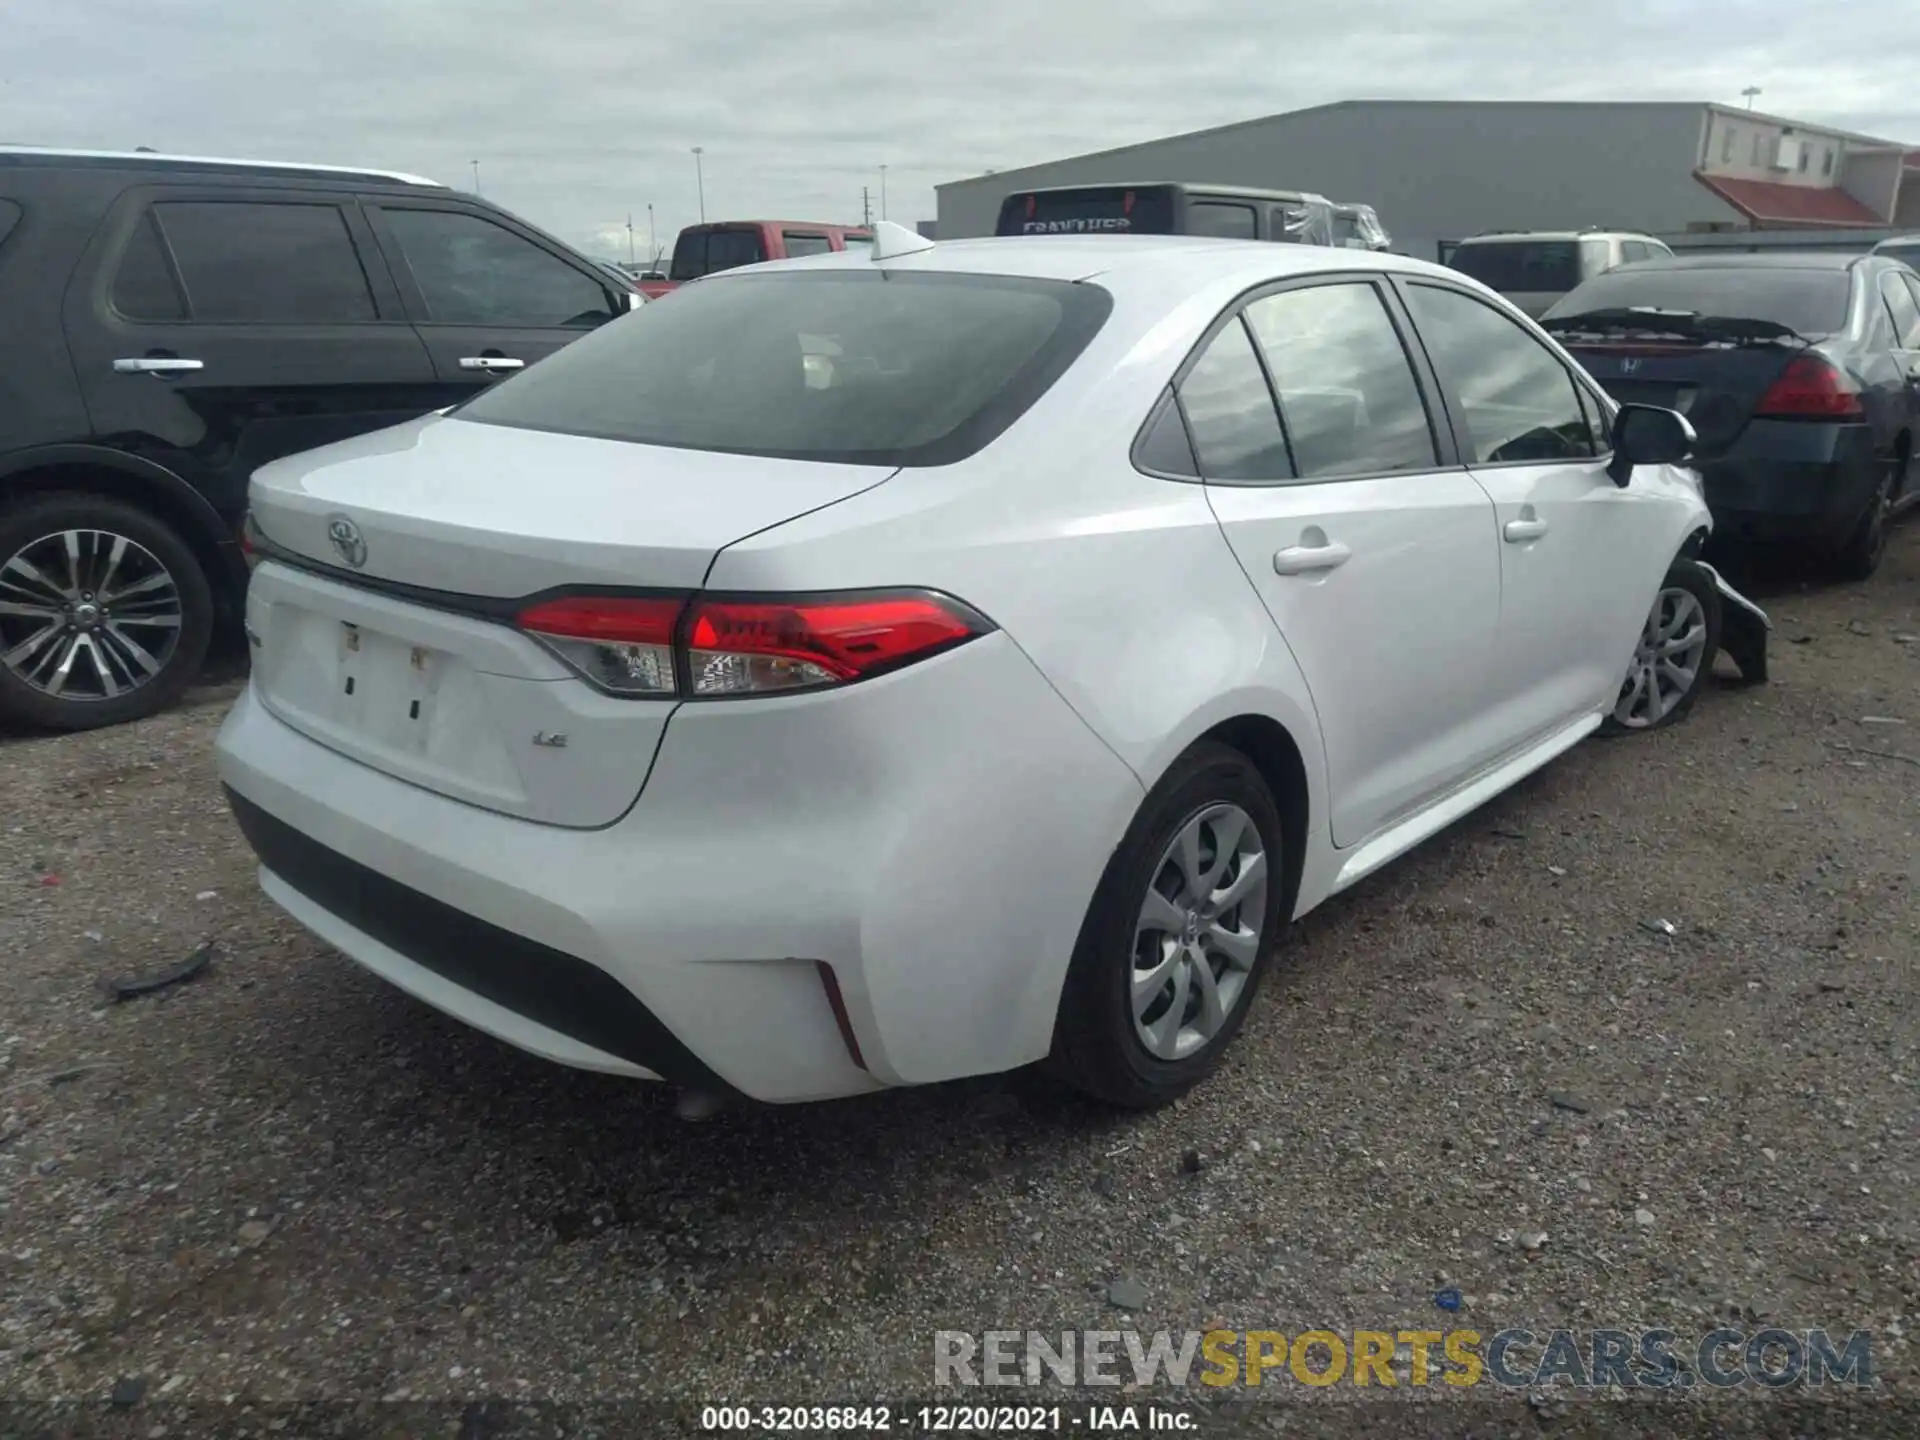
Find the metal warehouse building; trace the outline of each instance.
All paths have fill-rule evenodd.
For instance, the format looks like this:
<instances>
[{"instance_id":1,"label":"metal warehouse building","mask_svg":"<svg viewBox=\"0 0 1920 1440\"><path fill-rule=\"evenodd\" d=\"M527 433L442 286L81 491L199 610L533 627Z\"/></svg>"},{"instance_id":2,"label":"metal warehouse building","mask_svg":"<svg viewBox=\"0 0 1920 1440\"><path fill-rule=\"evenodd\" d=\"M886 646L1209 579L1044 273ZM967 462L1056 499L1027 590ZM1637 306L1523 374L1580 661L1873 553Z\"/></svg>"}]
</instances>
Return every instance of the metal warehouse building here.
<instances>
[{"instance_id":1,"label":"metal warehouse building","mask_svg":"<svg viewBox=\"0 0 1920 1440\"><path fill-rule=\"evenodd\" d=\"M1486 230L1602 228L1637 230L1667 237L1761 230L1820 230L1859 236L1863 244L1892 229L1920 229L1920 154L1891 141L1705 102L1487 102L1358 100L1336 103L938 186L937 233L943 238L992 234L1001 200L1014 191L1067 184L1187 181L1312 191L1336 200L1372 204L1402 252L1436 259L1443 244Z\"/></svg>"}]
</instances>

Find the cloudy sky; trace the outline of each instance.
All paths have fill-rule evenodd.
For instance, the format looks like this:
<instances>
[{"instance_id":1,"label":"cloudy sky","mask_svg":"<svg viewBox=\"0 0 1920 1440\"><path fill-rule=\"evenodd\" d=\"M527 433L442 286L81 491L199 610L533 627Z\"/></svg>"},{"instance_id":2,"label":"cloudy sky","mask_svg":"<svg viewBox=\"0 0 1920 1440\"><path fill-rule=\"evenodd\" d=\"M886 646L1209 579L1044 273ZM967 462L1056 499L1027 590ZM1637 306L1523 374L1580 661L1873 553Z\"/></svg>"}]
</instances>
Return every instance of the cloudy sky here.
<instances>
[{"instance_id":1,"label":"cloudy sky","mask_svg":"<svg viewBox=\"0 0 1920 1440\"><path fill-rule=\"evenodd\" d=\"M481 192L599 254L624 257L629 212L644 252L650 202L661 244L697 216L694 145L703 146L707 215L858 220L866 184L877 212L884 164L889 217L908 223L935 214L933 185L952 179L1343 98L1714 99L1739 105L1743 86L1763 86L1760 109L1920 144L1920 31L1905 0L1857 0L1826 6L1764 0L1120 0L425 0L0 0L0 142L239 155L397 168L471 187L476 158Z\"/></svg>"}]
</instances>

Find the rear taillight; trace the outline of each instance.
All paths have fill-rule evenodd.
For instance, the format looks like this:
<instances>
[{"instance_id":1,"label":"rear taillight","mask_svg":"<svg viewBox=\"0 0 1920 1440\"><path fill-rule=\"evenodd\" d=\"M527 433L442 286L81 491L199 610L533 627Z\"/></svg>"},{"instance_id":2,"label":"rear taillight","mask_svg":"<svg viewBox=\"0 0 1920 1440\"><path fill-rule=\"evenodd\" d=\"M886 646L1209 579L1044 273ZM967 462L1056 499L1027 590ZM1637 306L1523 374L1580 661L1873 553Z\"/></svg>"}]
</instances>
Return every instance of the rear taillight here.
<instances>
[{"instance_id":1,"label":"rear taillight","mask_svg":"<svg viewBox=\"0 0 1920 1440\"><path fill-rule=\"evenodd\" d=\"M587 679L605 689L621 695L667 697L677 693L673 644L675 627L685 603L680 598L598 596L570 596L539 602L518 616L519 626L540 640Z\"/></svg>"},{"instance_id":2,"label":"rear taillight","mask_svg":"<svg viewBox=\"0 0 1920 1440\"><path fill-rule=\"evenodd\" d=\"M960 602L932 592L916 591L780 598L570 596L538 602L519 614L518 623L586 678L612 693L631 696L714 698L808 690L857 682L928 657L992 630L992 624Z\"/></svg>"},{"instance_id":3,"label":"rear taillight","mask_svg":"<svg viewBox=\"0 0 1920 1440\"><path fill-rule=\"evenodd\" d=\"M1858 388L1850 377L1830 362L1818 356L1801 355L1793 358L1764 394L1755 409L1756 417L1771 418L1856 419L1865 415Z\"/></svg>"}]
</instances>

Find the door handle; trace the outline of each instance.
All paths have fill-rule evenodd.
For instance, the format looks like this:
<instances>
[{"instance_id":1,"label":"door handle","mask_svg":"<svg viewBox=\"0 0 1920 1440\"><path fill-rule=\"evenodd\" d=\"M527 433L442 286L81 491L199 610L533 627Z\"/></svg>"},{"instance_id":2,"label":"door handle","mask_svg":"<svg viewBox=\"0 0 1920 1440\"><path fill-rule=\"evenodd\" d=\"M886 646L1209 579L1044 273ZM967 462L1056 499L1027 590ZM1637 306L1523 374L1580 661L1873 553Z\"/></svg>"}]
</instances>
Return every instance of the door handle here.
<instances>
[{"instance_id":1,"label":"door handle","mask_svg":"<svg viewBox=\"0 0 1920 1440\"><path fill-rule=\"evenodd\" d=\"M460 368L464 370L490 372L504 372L520 370L525 367L525 362L520 359L501 356L472 356L460 358L458 362Z\"/></svg>"},{"instance_id":2,"label":"door handle","mask_svg":"<svg viewBox=\"0 0 1920 1440\"><path fill-rule=\"evenodd\" d=\"M1318 545L1287 547L1276 552L1273 557L1273 566L1276 573L1283 575L1299 575L1329 571L1343 565L1351 556L1351 550L1347 545L1337 542L1329 542Z\"/></svg>"},{"instance_id":3,"label":"door handle","mask_svg":"<svg viewBox=\"0 0 1920 1440\"><path fill-rule=\"evenodd\" d=\"M113 369L116 373L129 374L149 374L159 377L201 371L204 367L202 360L172 357L133 357L114 359Z\"/></svg>"},{"instance_id":4,"label":"door handle","mask_svg":"<svg viewBox=\"0 0 1920 1440\"><path fill-rule=\"evenodd\" d=\"M1547 522L1537 519L1517 519L1505 523L1503 530L1504 539L1509 543L1522 543L1540 538L1548 532L1549 527Z\"/></svg>"}]
</instances>

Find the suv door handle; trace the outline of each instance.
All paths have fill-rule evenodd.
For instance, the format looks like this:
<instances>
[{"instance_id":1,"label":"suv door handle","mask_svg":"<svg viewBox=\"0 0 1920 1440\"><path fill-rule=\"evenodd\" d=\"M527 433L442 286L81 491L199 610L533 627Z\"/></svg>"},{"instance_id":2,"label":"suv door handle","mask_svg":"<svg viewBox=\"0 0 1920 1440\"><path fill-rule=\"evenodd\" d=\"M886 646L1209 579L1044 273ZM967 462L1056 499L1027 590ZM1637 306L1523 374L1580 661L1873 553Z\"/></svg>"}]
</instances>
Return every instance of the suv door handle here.
<instances>
[{"instance_id":1,"label":"suv door handle","mask_svg":"<svg viewBox=\"0 0 1920 1440\"><path fill-rule=\"evenodd\" d=\"M1273 557L1273 566L1276 573L1283 575L1299 575L1329 571L1346 563L1352 553L1349 547L1339 542L1327 542L1318 545L1286 547L1276 552Z\"/></svg>"},{"instance_id":2,"label":"suv door handle","mask_svg":"<svg viewBox=\"0 0 1920 1440\"><path fill-rule=\"evenodd\" d=\"M1503 529L1504 538L1509 543L1522 543L1540 538L1549 532L1547 522L1534 518L1524 518L1506 522Z\"/></svg>"},{"instance_id":3,"label":"suv door handle","mask_svg":"<svg viewBox=\"0 0 1920 1440\"><path fill-rule=\"evenodd\" d=\"M494 355L461 357L458 362L461 369L470 371L499 372L515 371L524 368L525 362L520 359Z\"/></svg>"},{"instance_id":4,"label":"suv door handle","mask_svg":"<svg viewBox=\"0 0 1920 1440\"><path fill-rule=\"evenodd\" d=\"M149 374L158 377L201 371L204 367L202 360L173 357L154 356L122 358L113 360L113 369L116 373L131 374Z\"/></svg>"}]
</instances>

